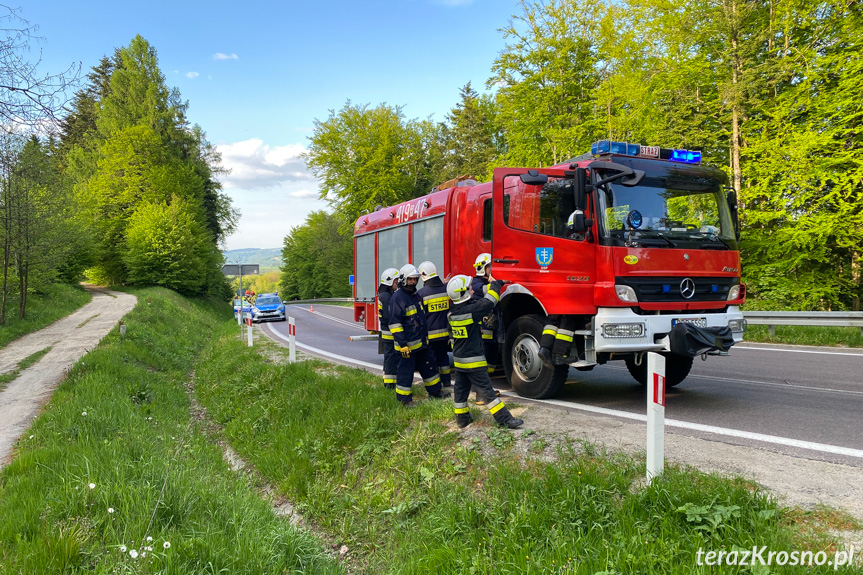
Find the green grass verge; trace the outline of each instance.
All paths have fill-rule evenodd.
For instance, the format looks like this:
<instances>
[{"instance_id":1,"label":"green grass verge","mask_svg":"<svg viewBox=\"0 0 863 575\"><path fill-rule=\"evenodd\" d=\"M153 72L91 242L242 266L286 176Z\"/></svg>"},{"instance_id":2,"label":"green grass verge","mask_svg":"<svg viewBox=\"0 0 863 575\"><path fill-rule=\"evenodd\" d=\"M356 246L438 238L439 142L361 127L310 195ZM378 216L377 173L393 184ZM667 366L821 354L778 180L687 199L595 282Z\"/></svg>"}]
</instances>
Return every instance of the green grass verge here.
<instances>
[{"instance_id":1,"label":"green grass verge","mask_svg":"<svg viewBox=\"0 0 863 575\"><path fill-rule=\"evenodd\" d=\"M542 451L544 439L525 432L512 433L492 427L486 410L475 409L471 441L452 425L452 402L421 401L414 411L397 406L392 392L382 389L377 378L365 372L312 361L289 365L268 361L238 341L232 326L201 359L196 376L197 393L234 448L310 519L354 551L358 569L370 573L558 573L623 574L724 572L696 566L697 550L746 549L766 545L771 550L830 549L833 542L825 530L794 510L784 509L752 483L670 466L661 479L643 486L644 458L598 452L593 446L579 442L562 442L552 461L532 456L532 450ZM833 573L826 568L784 568L783 573Z\"/></svg>"},{"instance_id":2,"label":"green grass verge","mask_svg":"<svg viewBox=\"0 0 863 575\"><path fill-rule=\"evenodd\" d=\"M59 319L68 315L92 300L90 294L79 286L55 283L43 294L31 294L27 301L26 318L18 319L18 309L19 301L16 296L7 301L6 314L6 322L0 330L0 348L4 347L17 338L47 326Z\"/></svg>"},{"instance_id":3,"label":"green grass verge","mask_svg":"<svg viewBox=\"0 0 863 575\"><path fill-rule=\"evenodd\" d=\"M821 346L834 346L863 347L863 336L859 327L832 327L810 326L775 326L775 336L770 336L768 325L749 325L744 337L744 341L785 344Z\"/></svg>"},{"instance_id":4,"label":"green grass verge","mask_svg":"<svg viewBox=\"0 0 863 575\"><path fill-rule=\"evenodd\" d=\"M234 475L224 461L221 449L202 430L201 423L190 416L190 404L185 387L194 369L197 355L208 342L213 330L225 325L223 304L188 301L165 289L137 290L139 304L125 319L129 331L122 341L116 329L76 364L39 417L18 443L14 460L0 472L0 573L339 573L341 568L327 553L319 540L276 517L248 479Z\"/></svg>"}]
</instances>

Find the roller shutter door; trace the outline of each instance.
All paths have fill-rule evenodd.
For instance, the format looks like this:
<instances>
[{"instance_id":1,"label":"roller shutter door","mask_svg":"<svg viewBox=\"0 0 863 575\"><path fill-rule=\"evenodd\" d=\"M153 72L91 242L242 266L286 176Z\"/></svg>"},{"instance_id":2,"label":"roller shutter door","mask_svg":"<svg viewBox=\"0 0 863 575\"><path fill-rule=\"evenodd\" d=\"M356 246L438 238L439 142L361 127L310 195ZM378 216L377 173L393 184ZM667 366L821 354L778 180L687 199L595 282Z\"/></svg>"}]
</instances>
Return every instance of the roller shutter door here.
<instances>
[{"instance_id":1,"label":"roller shutter door","mask_svg":"<svg viewBox=\"0 0 863 575\"><path fill-rule=\"evenodd\" d=\"M391 267L398 269L408 263L413 263L409 260L408 245L408 226L405 225L397 227L391 228L378 232L378 269L380 273L387 268Z\"/></svg>"},{"instance_id":2,"label":"roller shutter door","mask_svg":"<svg viewBox=\"0 0 863 575\"><path fill-rule=\"evenodd\" d=\"M444 269L443 222L444 218L441 216L421 221L413 224L413 258L411 262L416 266L425 261L432 261L436 266L439 276L442 280L450 271Z\"/></svg>"}]
</instances>

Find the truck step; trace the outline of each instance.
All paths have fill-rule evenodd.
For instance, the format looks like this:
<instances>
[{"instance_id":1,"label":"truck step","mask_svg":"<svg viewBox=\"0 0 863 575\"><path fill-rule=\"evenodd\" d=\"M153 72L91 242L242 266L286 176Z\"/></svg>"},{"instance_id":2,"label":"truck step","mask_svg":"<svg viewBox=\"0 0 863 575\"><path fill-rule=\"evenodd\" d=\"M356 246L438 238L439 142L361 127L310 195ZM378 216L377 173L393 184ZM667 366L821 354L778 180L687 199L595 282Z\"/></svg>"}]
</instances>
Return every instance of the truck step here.
<instances>
[{"instance_id":1,"label":"truck step","mask_svg":"<svg viewBox=\"0 0 863 575\"><path fill-rule=\"evenodd\" d=\"M587 367L597 365L595 361L593 362L585 360L579 360L578 362L571 364L572 366L577 368L580 367Z\"/></svg>"},{"instance_id":2,"label":"truck step","mask_svg":"<svg viewBox=\"0 0 863 575\"><path fill-rule=\"evenodd\" d=\"M592 336L594 331L590 330L575 330L573 333L576 335L587 336Z\"/></svg>"}]
</instances>

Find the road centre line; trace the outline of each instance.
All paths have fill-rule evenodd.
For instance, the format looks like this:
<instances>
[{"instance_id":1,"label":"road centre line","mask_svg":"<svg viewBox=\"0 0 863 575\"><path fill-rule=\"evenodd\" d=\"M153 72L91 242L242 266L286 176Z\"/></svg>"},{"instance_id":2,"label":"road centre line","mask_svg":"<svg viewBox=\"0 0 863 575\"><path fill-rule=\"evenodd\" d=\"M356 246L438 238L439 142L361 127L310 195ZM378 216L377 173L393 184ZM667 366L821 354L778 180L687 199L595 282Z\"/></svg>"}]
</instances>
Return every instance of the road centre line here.
<instances>
[{"instance_id":1,"label":"road centre line","mask_svg":"<svg viewBox=\"0 0 863 575\"><path fill-rule=\"evenodd\" d=\"M666 426L714 434L788 446L863 459L863 450L855 449L764 434L670 419L665 419ZM530 400L542 404L548 404L569 409L574 409L639 421L646 422L646 415L575 403L571 403L559 400L549 399L545 400ZM296 342L297 347L328 357L349 363L382 371L381 366L335 354ZM523 398L512 392L503 391L501 394L517 400ZM289 338L274 330L270 330L287 342Z\"/></svg>"},{"instance_id":2,"label":"road centre line","mask_svg":"<svg viewBox=\"0 0 863 575\"><path fill-rule=\"evenodd\" d=\"M712 381L723 381L725 382L769 386L773 386L789 390L804 390L821 392L834 393L857 395L863 395L863 391L828 388L821 388L813 386L762 381L749 380L737 378L726 378L712 375L694 374L690 374L685 381L690 381L690 379L700 379ZM627 372L625 367L610 365L605 365L604 368L618 370ZM577 379L572 380L577 382Z\"/></svg>"},{"instance_id":3,"label":"road centre line","mask_svg":"<svg viewBox=\"0 0 863 575\"><path fill-rule=\"evenodd\" d=\"M749 347L738 344L731 349L736 350L774 351L793 353L804 353L826 355L833 355L857 357L863 359L863 353L856 353L836 352L813 350L801 350L776 348L758 347Z\"/></svg>"}]
</instances>

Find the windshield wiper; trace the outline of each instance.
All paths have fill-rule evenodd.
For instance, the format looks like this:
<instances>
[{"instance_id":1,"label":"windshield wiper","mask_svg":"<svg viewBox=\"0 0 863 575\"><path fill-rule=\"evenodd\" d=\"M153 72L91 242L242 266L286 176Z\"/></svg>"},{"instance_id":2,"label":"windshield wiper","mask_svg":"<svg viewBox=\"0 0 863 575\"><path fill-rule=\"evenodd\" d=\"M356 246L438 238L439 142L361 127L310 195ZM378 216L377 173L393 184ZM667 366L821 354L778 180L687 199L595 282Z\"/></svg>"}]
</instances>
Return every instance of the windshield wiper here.
<instances>
[{"instance_id":1,"label":"windshield wiper","mask_svg":"<svg viewBox=\"0 0 863 575\"><path fill-rule=\"evenodd\" d=\"M701 248L712 249L714 248L732 250L732 246L726 241L719 236L714 234L697 233L699 234L697 235L710 241L700 245Z\"/></svg>"},{"instance_id":2,"label":"windshield wiper","mask_svg":"<svg viewBox=\"0 0 863 575\"><path fill-rule=\"evenodd\" d=\"M642 245L649 242L654 241L658 238L660 240L665 244L673 248L677 248L677 244L662 233L657 231L650 231L650 233L656 234L656 238L649 238L641 237L641 235L649 231L639 231L640 236L636 239L636 243Z\"/></svg>"}]
</instances>

